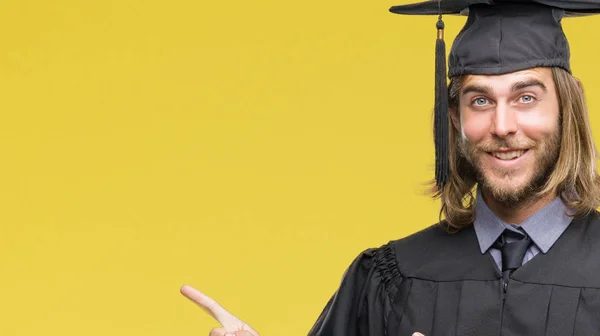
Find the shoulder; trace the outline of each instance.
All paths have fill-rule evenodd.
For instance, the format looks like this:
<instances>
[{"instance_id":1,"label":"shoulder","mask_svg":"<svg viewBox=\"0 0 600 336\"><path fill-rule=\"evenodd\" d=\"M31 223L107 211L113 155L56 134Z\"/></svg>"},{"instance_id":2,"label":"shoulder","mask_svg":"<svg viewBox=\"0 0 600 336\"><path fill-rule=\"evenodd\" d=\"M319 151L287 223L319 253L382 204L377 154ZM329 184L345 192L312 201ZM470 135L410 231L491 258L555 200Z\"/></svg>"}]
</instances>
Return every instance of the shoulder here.
<instances>
[{"instance_id":1,"label":"shoulder","mask_svg":"<svg viewBox=\"0 0 600 336\"><path fill-rule=\"evenodd\" d=\"M600 232L600 212L597 210L592 210L580 216L572 218L574 222L578 225L584 226L586 230L591 230L594 232Z\"/></svg>"},{"instance_id":2,"label":"shoulder","mask_svg":"<svg viewBox=\"0 0 600 336\"><path fill-rule=\"evenodd\" d=\"M404 277L418 278L435 281L482 280L494 280L498 275L495 269L495 265L489 255L481 253L476 234L472 225L453 233L448 232L438 223L406 237L389 242L384 248L394 255L395 261L400 274Z\"/></svg>"},{"instance_id":3,"label":"shoulder","mask_svg":"<svg viewBox=\"0 0 600 336\"><path fill-rule=\"evenodd\" d=\"M478 244L476 235L473 226L469 226L453 233L448 232L440 224L435 224L413 234L403 238L387 243L394 249L397 254L403 255L403 260L410 256L427 256L434 257L443 254L451 253L452 254L459 252L458 245L468 244L472 247L478 248Z\"/></svg>"},{"instance_id":4,"label":"shoulder","mask_svg":"<svg viewBox=\"0 0 600 336\"><path fill-rule=\"evenodd\" d=\"M399 275L402 268L405 274L411 274L410 270L415 268L412 264L424 265L422 264L435 260L442 255L455 254L458 252L457 246L463 246L470 241L476 240L474 230L470 227L465 228L455 233L450 233L443 229L439 224L435 224L408 236L395 240L390 241L378 247L373 247L365 249L355 258L350 267L350 271L355 272L360 270L364 272L372 273L376 272L386 276L390 274Z\"/></svg>"},{"instance_id":5,"label":"shoulder","mask_svg":"<svg viewBox=\"0 0 600 336\"><path fill-rule=\"evenodd\" d=\"M540 253L513 275L515 279L522 282L529 283L577 288L587 288L600 289L600 283L600 261L600 251L597 247L600 239L600 214L595 210L572 219L571 223L554 244L545 254Z\"/></svg>"}]
</instances>

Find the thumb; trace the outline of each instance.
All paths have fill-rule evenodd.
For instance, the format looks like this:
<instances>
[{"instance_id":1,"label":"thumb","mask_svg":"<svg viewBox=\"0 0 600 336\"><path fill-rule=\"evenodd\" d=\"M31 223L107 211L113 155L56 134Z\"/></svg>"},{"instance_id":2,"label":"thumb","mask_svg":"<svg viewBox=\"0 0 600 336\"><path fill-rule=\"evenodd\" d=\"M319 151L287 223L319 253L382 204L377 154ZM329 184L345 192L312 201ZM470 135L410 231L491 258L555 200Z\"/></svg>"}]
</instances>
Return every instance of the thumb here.
<instances>
[{"instance_id":1,"label":"thumb","mask_svg":"<svg viewBox=\"0 0 600 336\"><path fill-rule=\"evenodd\" d=\"M424 336L422 333L416 332L415 333L414 332L412 336Z\"/></svg>"}]
</instances>

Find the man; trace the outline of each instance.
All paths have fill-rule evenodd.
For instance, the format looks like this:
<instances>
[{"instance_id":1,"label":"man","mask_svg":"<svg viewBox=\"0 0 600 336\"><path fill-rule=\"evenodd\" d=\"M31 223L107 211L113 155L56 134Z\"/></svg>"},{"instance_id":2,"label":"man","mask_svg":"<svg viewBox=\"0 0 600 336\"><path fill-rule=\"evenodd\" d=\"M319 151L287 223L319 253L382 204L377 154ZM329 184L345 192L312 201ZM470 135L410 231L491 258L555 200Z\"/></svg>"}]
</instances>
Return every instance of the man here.
<instances>
[{"instance_id":1,"label":"man","mask_svg":"<svg viewBox=\"0 0 600 336\"><path fill-rule=\"evenodd\" d=\"M314 335L412 335L417 332L427 335L600 335L600 249L594 247L600 239L600 214L595 210L600 204L600 177L596 171L596 150L591 133L582 86L571 74L568 44L560 23L564 17L600 12L600 1L536 1L447 0L392 7L391 11L399 14L468 14L466 25L455 40L449 58L450 87L446 88L443 25L440 15L437 44L435 129L436 151L436 176L433 194L441 199L444 221L410 236L364 252L349 267L338 290L328 303L309 334ZM257 333L203 294L185 285L181 292L201 305L223 324L223 328L213 330L210 335Z\"/></svg>"}]
</instances>

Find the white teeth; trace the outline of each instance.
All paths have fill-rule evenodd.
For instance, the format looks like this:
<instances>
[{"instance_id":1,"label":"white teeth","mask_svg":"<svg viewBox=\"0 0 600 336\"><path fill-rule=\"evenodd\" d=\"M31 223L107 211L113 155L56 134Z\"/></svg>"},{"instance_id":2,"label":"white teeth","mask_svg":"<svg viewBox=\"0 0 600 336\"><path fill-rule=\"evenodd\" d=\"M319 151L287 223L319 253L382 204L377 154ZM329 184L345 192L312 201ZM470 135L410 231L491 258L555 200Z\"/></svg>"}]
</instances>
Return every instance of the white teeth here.
<instances>
[{"instance_id":1,"label":"white teeth","mask_svg":"<svg viewBox=\"0 0 600 336\"><path fill-rule=\"evenodd\" d=\"M502 152L492 152L492 155L502 160L509 160L520 157L525 151L526 150L516 150L518 151Z\"/></svg>"}]
</instances>

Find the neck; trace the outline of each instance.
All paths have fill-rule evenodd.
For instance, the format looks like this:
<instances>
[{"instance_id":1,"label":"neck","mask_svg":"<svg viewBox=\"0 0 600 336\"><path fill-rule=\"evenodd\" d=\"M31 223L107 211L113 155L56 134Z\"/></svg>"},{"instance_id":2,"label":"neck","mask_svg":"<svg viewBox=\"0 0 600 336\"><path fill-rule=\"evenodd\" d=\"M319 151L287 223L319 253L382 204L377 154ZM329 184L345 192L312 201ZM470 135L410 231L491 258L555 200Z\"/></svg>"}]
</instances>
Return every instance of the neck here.
<instances>
[{"instance_id":1,"label":"neck","mask_svg":"<svg viewBox=\"0 0 600 336\"><path fill-rule=\"evenodd\" d=\"M552 192L537 198L526 200L521 203L508 205L502 203L495 200L489 192L482 192L482 195L488 207L503 221L510 224L520 225L522 223L528 218L543 208L556 198L556 193Z\"/></svg>"}]
</instances>

